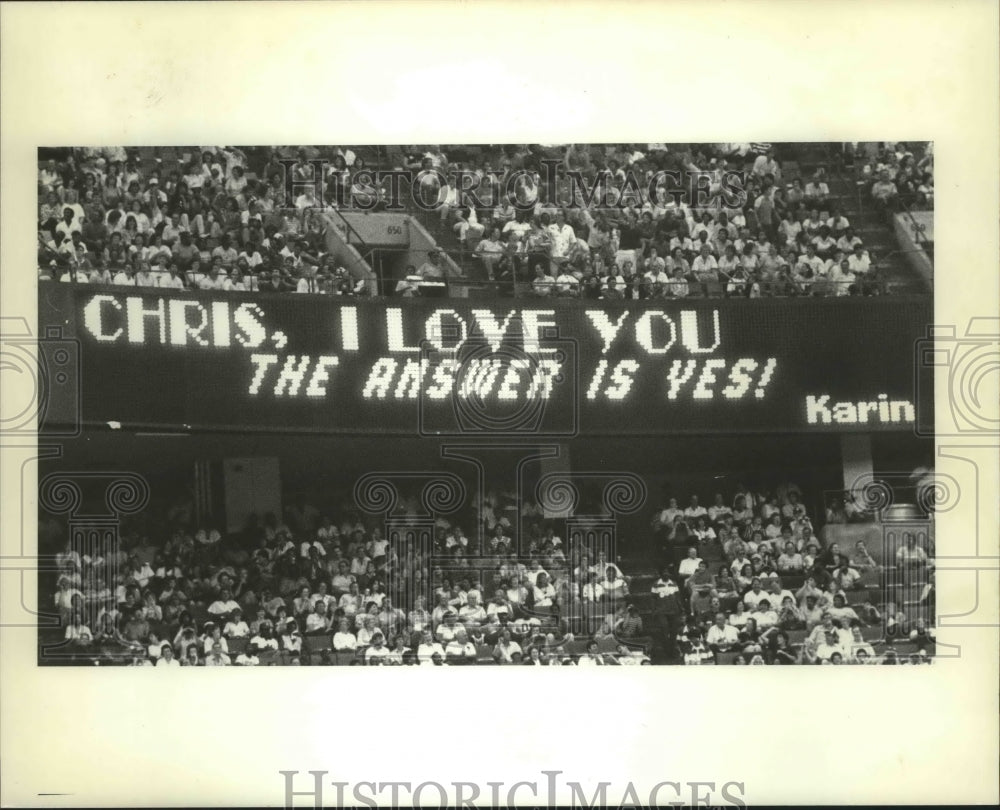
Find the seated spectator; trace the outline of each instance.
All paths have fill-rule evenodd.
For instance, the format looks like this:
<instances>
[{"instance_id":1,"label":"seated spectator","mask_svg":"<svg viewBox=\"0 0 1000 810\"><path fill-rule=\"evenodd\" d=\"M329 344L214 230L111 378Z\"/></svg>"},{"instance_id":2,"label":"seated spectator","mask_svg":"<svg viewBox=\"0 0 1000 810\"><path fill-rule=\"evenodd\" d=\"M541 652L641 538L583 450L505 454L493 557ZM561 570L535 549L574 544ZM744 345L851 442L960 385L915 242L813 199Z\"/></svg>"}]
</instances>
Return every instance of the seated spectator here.
<instances>
[{"instance_id":1,"label":"seated spectator","mask_svg":"<svg viewBox=\"0 0 1000 810\"><path fill-rule=\"evenodd\" d=\"M684 665L701 665L713 662L714 656L713 652L709 649L705 642L700 629L696 628L686 635L686 650L683 655Z\"/></svg>"},{"instance_id":2,"label":"seated spectator","mask_svg":"<svg viewBox=\"0 0 1000 810\"><path fill-rule=\"evenodd\" d=\"M206 655L204 666L228 666L232 663L228 654L223 651L223 646L219 641L215 641L212 645L209 654Z\"/></svg>"},{"instance_id":3,"label":"seated spectator","mask_svg":"<svg viewBox=\"0 0 1000 810\"><path fill-rule=\"evenodd\" d=\"M444 648L446 662L450 664L472 664L476 662L477 653L476 646L469 639L465 629L459 625L453 637Z\"/></svg>"},{"instance_id":4,"label":"seated spectator","mask_svg":"<svg viewBox=\"0 0 1000 810\"><path fill-rule=\"evenodd\" d=\"M293 653L300 653L302 649L302 638L295 620L289 620L282 635L280 645L282 650Z\"/></svg>"},{"instance_id":5,"label":"seated spectator","mask_svg":"<svg viewBox=\"0 0 1000 810\"><path fill-rule=\"evenodd\" d=\"M582 666L605 665L604 657L598 652L598 643L592 640L587 643L586 652L580 656L577 662L577 666Z\"/></svg>"},{"instance_id":6,"label":"seated spectator","mask_svg":"<svg viewBox=\"0 0 1000 810\"><path fill-rule=\"evenodd\" d=\"M219 598L208 607L208 612L218 617L223 618L229 616L240 608L239 604L232 597L230 590L223 590Z\"/></svg>"},{"instance_id":7,"label":"seated spectator","mask_svg":"<svg viewBox=\"0 0 1000 810\"><path fill-rule=\"evenodd\" d=\"M422 634L420 643L417 648L417 658L420 665L429 666L435 665L435 658L439 658L439 663L443 663L445 655L444 649L440 643L434 640L429 629L425 629Z\"/></svg>"},{"instance_id":8,"label":"seated spectator","mask_svg":"<svg viewBox=\"0 0 1000 810\"><path fill-rule=\"evenodd\" d=\"M168 645L163 648L162 654L156 662L155 666L162 667L178 667L182 664L174 657L172 648Z\"/></svg>"},{"instance_id":9,"label":"seated spectator","mask_svg":"<svg viewBox=\"0 0 1000 810\"><path fill-rule=\"evenodd\" d=\"M797 551L793 542L787 541L784 545L784 549L781 555L778 557L777 564L778 571L783 574L800 574L804 569L804 564L802 555Z\"/></svg>"},{"instance_id":10,"label":"seated spectator","mask_svg":"<svg viewBox=\"0 0 1000 810\"><path fill-rule=\"evenodd\" d=\"M904 544L900 546L896 553L896 565L902 568L914 568L926 565L928 559L925 550L918 545L915 536L911 531L904 534Z\"/></svg>"},{"instance_id":11,"label":"seated spectator","mask_svg":"<svg viewBox=\"0 0 1000 810\"><path fill-rule=\"evenodd\" d=\"M739 629L733 624L727 621L726 614L721 611L715 614L714 624L708 629L705 640L709 648L714 652L725 652L735 648L739 643Z\"/></svg>"},{"instance_id":12,"label":"seated spectator","mask_svg":"<svg viewBox=\"0 0 1000 810\"><path fill-rule=\"evenodd\" d=\"M696 547L692 546L688 548L687 555L678 565L678 574L681 579L686 579L693 575L698 569L699 565L704 561L698 556L698 552Z\"/></svg>"},{"instance_id":13,"label":"seated spectator","mask_svg":"<svg viewBox=\"0 0 1000 810\"><path fill-rule=\"evenodd\" d=\"M237 606L232 612L232 616L223 629L223 635L227 638L247 638L250 633L250 629L246 622L243 620L242 609Z\"/></svg>"},{"instance_id":14,"label":"seated spectator","mask_svg":"<svg viewBox=\"0 0 1000 810\"><path fill-rule=\"evenodd\" d=\"M88 647L94 640L93 634L89 627L83 623L82 616L78 613L74 613L70 622L66 627L64 637L71 646L78 647Z\"/></svg>"},{"instance_id":15,"label":"seated spectator","mask_svg":"<svg viewBox=\"0 0 1000 810\"><path fill-rule=\"evenodd\" d=\"M371 643L364 652L364 660L366 665L375 665L384 664L390 652L389 648L385 646L385 640L383 635L380 631L376 631L372 636Z\"/></svg>"},{"instance_id":16,"label":"seated spectator","mask_svg":"<svg viewBox=\"0 0 1000 810\"><path fill-rule=\"evenodd\" d=\"M760 631L764 631L776 626L778 623L778 615L776 611L772 609L769 598L762 598L757 604L756 609L753 610L749 618L755 622Z\"/></svg>"},{"instance_id":17,"label":"seated spectator","mask_svg":"<svg viewBox=\"0 0 1000 810\"><path fill-rule=\"evenodd\" d=\"M717 535L714 529L708 525L706 516L698 516L693 530L693 534L698 543L703 544L708 544L712 543L717 539Z\"/></svg>"},{"instance_id":18,"label":"seated spectator","mask_svg":"<svg viewBox=\"0 0 1000 810\"><path fill-rule=\"evenodd\" d=\"M258 633L250 639L250 647L258 651L277 651L279 645L277 639L273 637L273 631L270 623L262 623L258 629Z\"/></svg>"}]
</instances>

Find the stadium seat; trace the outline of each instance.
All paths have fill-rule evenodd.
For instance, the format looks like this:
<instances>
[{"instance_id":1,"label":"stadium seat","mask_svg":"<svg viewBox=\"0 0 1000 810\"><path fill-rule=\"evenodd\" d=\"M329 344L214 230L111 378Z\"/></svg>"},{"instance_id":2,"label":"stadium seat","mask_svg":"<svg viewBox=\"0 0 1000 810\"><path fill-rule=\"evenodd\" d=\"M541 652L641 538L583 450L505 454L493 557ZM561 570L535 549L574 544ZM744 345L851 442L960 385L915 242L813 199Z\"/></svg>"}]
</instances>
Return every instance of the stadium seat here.
<instances>
[{"instance_id":1,"label":"stadium seat","mask_svg":"<svg viewBox=\"0 0 1000 810\"><path fill-rule=\"evenodd\" d=\"M245 637L237 638L228 639L227 642L230 656L233 657L245 652L248 646L249 640Z\"/></svg>"}]
</instances>

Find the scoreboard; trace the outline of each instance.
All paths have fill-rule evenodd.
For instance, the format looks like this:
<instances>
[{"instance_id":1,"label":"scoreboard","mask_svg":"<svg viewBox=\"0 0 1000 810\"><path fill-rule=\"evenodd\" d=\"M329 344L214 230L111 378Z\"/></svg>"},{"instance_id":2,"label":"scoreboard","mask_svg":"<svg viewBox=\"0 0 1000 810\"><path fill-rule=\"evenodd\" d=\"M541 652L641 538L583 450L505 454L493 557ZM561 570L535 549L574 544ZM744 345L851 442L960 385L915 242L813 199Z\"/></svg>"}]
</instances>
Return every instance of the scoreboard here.
<instances>
[{"instance_id":1,"label":"scoreboard","mask_svg":"<svg viewBox=\"0 0 1000 810\"><path fill-rule=\"evenodd\" d=\"M194 292L45 283L40 286L40 332L57 325L79 356L79 415L82 423L165 430L254 431L458 436L513 435L559 436L841 431L910 431L929 420L932 390L915 386L915 350L933 320L931 298L697 300L682 302L593 302L535 299L433 299L366 300L312 295Z\"/></svg>"}]
</instances>

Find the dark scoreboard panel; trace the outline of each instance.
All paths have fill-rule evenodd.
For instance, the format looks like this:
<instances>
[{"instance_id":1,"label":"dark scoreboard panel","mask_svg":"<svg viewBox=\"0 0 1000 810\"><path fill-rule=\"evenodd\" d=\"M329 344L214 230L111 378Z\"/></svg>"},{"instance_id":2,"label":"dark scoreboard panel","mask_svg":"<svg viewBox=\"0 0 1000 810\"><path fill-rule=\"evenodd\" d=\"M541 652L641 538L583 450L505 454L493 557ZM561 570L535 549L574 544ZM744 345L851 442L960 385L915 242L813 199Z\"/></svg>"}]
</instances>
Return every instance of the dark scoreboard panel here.
<instances>
[{"instance_id":1,"label":"dark scoreboard panel","mask_svg":"<svg viewBox=\"0 0 1000 810\"><path fill-rule=\"evenodd\" d=\"M917 348L934 316L931 298L702 300L686 302L597 302L485 299L429 299L374 301L291 294L197 293L46 283L40 285L40 334L57 325L79 359L79 410L83 424L115 423L126 428L473 436L664 435L682 433L714 433L914 430L916 423L930 424L932 388L916 385ZM54 414L73 410L64 403L53 402Z\"/></svg>"}]
</instances>

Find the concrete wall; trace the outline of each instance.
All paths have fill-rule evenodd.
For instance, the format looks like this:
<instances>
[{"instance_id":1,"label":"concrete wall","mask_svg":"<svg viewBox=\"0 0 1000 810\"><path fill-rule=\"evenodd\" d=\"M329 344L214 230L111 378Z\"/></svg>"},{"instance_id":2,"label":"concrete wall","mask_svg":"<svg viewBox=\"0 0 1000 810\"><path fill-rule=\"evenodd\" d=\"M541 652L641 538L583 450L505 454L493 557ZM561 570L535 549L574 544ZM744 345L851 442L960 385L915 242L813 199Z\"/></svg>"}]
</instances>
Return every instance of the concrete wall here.
<instances>
[{"instance_id":1,"label":"concrete wall","mask_svg":"<svg viewBox=\"0 0 1000 810\"><path fill-rule=\"evenodd\" d=\"M417 219L405 213L381 212L344 211L325 214L325 218L338 242L349 247L358 246L363 250L367 247L379 248L385 252L400 253L386 266L390 268L402 268L410 264L419 267L427 260L428 253L437 247L436 241ZM441 253L447 279L463 278L462 270L447 254ZM467 288L456 284L451 291L451 297L467 297ZM390 270L389 290L393 287L392 280L397 280ZM369 266L369 272L376 276Z\"/></svg>"},{"instance_id":2,"label":"concrete wall","mask_svg":"<svg viewBox=\"0 0 1000 810\"><path fill-rule=\"evenodd\" d=\"M894 221L894 228L897 239L906 258L924 281L929 291L933 289L933 262L918 240L919 236L916 232L913 222L908 214L895 214ZM931 226L929 234L925 232L922 238L933 240L933 230Z\"/></svg>"},{"instance_id":3,"label":"concrete wall","mask_svg":"<svg viewBox=\"0 0 1000 810\"><path fill-rule=\"evenodd\" d=\"M334 259L337 264L346 268L355 280L367 280L369 294L377 294L377 280L374 272L355 247L347 242L340 228L344 224L338 221L337 215L327 213L322 216L326 224L326 243L327 251Z\"/></svg>"}]
</instances>

